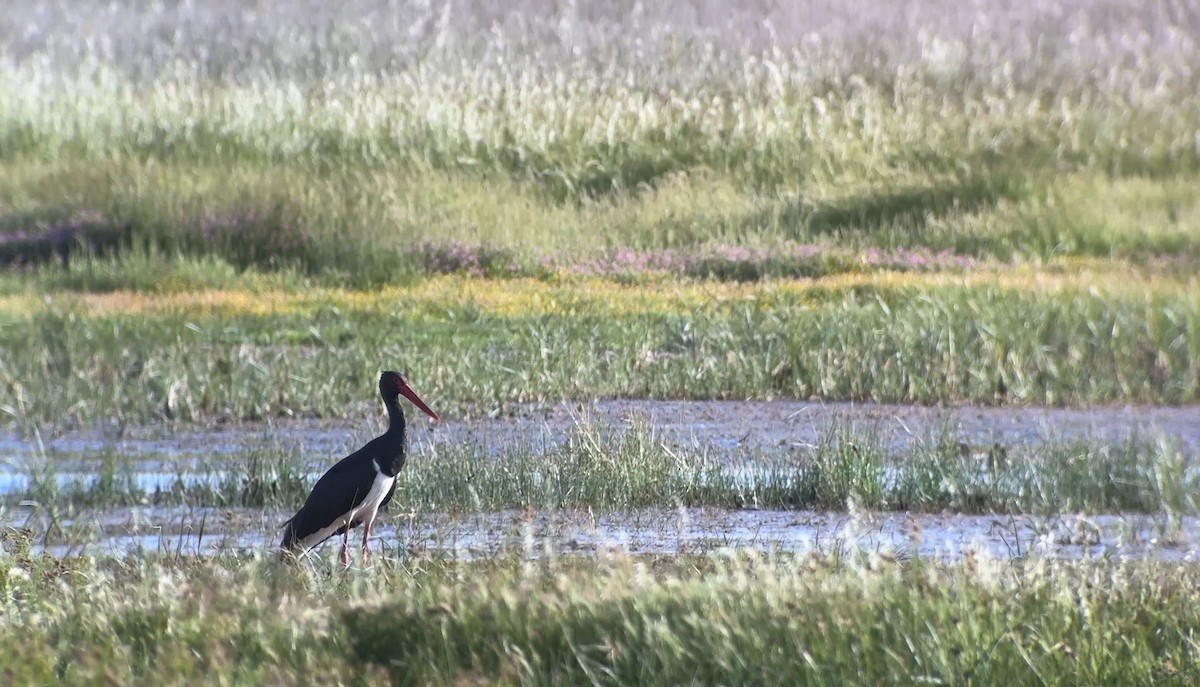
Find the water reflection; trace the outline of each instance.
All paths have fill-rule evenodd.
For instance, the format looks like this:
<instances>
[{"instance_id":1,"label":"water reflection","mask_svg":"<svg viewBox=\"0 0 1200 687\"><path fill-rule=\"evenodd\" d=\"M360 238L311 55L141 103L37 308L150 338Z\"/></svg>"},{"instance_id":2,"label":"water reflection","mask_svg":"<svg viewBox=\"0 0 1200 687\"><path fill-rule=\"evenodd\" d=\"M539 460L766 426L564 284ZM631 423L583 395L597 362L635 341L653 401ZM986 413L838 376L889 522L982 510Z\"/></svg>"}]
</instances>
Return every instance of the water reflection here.
<instances>
[{"instance_id":1,"label":"water reflection","mask_svg":"<svg viewBox=\"0 0 1200 687\"><path fill-rule=\"evenodd\" d=\"M1030 517L873 513L852 514L803 511L695 509L645 509L600 515L576 511L509 511L466 515L392 513L376 531L388 557L422 552L446 554L469 560L515 550L526 556L561 554L603 555L612 551L633 554L703 553L728 548L851 555L856 552L949 561L975 556L1003 559L1116 557L1121 558L1200 561L1200 543L1190 533L1200 532L1200 518L1132 515ZM242 509L135 508L91 514L82 513L47 526L34 509L11 509L0 523L30 534L33 549L57 556L80 555L108 556L141 553L195 556L225 552L272 554L284 512ZM337 546L332 542L317 551L318 556L336 555Z\"/></svg>"}]
</instances>

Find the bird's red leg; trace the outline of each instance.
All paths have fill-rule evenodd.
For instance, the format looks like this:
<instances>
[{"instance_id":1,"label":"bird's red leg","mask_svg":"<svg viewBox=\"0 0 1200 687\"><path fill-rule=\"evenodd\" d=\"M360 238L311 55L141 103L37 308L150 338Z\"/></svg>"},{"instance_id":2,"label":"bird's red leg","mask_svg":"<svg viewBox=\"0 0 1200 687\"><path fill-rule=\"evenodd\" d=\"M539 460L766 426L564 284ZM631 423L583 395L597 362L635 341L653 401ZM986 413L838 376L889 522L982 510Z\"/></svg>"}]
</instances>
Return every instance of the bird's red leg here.
<instances>
[{"instance_id":1,"label":"bird's red leg","mask_svg":"<svg viewBox=\"0 0 1200 687\"><path fill-rule=\"evenodd\" d=\"M347 527L343 534L343 541L341 550L340 561L344 567L349 567L350 563L348 544L348 532L349 528Z\"/></svg>"},{"instance_id":2,"label":"bird's red leg","mask_svg":"<svg viewBox=\"0 0 1200 687\"><path fill-rule=\"evenodd\" d=\"M372 521L373 520L368 519L363 522L364 530L363 530L362 553L363 563L366 564L370 558L368 542Z\"/></svg>"}]
</instances>

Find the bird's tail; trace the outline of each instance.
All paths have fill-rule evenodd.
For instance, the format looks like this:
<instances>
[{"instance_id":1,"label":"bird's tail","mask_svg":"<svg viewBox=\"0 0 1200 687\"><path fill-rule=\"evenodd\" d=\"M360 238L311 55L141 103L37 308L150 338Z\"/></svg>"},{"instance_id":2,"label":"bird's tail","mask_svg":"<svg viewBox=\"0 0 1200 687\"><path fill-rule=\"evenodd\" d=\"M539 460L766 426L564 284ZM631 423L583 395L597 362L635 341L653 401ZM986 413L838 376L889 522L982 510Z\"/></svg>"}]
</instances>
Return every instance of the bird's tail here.
<instances>
[{"instance_id":1,"label":"bird's tail","mask_svg":"<svg viewBox=\"0 0 1200 687\"><path fill-rule=\"evenodd\" d=\"M289 552L294 551L299 543L299 539L296 535L295 529L293 525L295 518L291 518L281 526L284 531L283 539L280 544L280 548L285 552Z\"/></svg>"}]
</instances>

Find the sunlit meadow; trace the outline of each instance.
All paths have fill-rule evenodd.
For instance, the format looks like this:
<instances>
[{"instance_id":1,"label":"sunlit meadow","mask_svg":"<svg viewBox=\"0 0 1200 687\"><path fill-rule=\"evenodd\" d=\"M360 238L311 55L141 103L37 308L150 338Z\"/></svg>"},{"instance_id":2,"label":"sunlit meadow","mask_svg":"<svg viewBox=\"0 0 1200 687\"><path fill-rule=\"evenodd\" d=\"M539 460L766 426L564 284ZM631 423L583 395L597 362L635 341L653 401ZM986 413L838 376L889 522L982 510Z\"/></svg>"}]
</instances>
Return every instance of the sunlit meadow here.
<instances>
[{"instance_id":1,"label":"sunlit meadow","mask_svg":"<svg viewBox=\"0 0 1200 687\"><path fill-rule=\"evenodd\" d=\"M499 432L511 418L598 399L803 401L1018 407L1196 406L1200 382L1200 13L1181 0L682 2L435 1L160 2L47 0L0 10L0 426L0 521L0 682L7 684L1196 684L1200 679L1193 521L1200 507L1197 459L1184 445L1152 433L1115 441L1099 436L1007 446L949 432L905 451L836 424L813 445L734 452L716 442L679 445L636 416L619 432L582 422L553 450L517 443L497 451L469 442L429 449L402 474L397 499L410 514L593 513L702 508L920 517L1054 518L1064 514L1140 515L1157 523L1149 548L1172 560L1129 560L1111 550L1075 562L974 548L948 562L827 542L806 553L714 545L668 555L557 551L563 532L474 558L417 548L398 525L375 564L342 570L322 553L294 568L274 562L275 515L296 506L331 460L285 438L188 463L169 449L174 432L293 422L378 422L373 387L380 368L403 368L444 417ZM188 509L200 524L257 512L256 546L210 554L95 553L116 516L163 530L162 508ZM132 430L160 436L156 487L140 481L150 460L119 448ZM110 442L105 449L59 453L44 446L69 433Z\"/></svg>"}]
</instances>

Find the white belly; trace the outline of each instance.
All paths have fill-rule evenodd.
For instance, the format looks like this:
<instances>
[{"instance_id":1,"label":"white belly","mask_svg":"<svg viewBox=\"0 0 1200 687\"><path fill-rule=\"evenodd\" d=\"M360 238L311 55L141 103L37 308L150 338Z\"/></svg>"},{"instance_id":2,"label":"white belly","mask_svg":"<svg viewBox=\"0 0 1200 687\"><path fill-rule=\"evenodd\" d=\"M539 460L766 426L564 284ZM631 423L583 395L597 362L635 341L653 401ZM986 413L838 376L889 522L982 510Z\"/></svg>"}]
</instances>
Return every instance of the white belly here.
<instances>
[{"instance_id":1,"label":"white belly","mask_svg":"<svg viewBox=\"0 0 1200 687\"><path fill-rule=\"evenodd\" d=\"M354 522L370 523L374 520L383 501L395 481L395 477L390 477L382 473L376 464L377 473L371 488L361 503L350 511L337 518L329 525L301 540L301 545L306 549L311 547L323 541L342 527Z\"/></svg>"}]
</instances>

